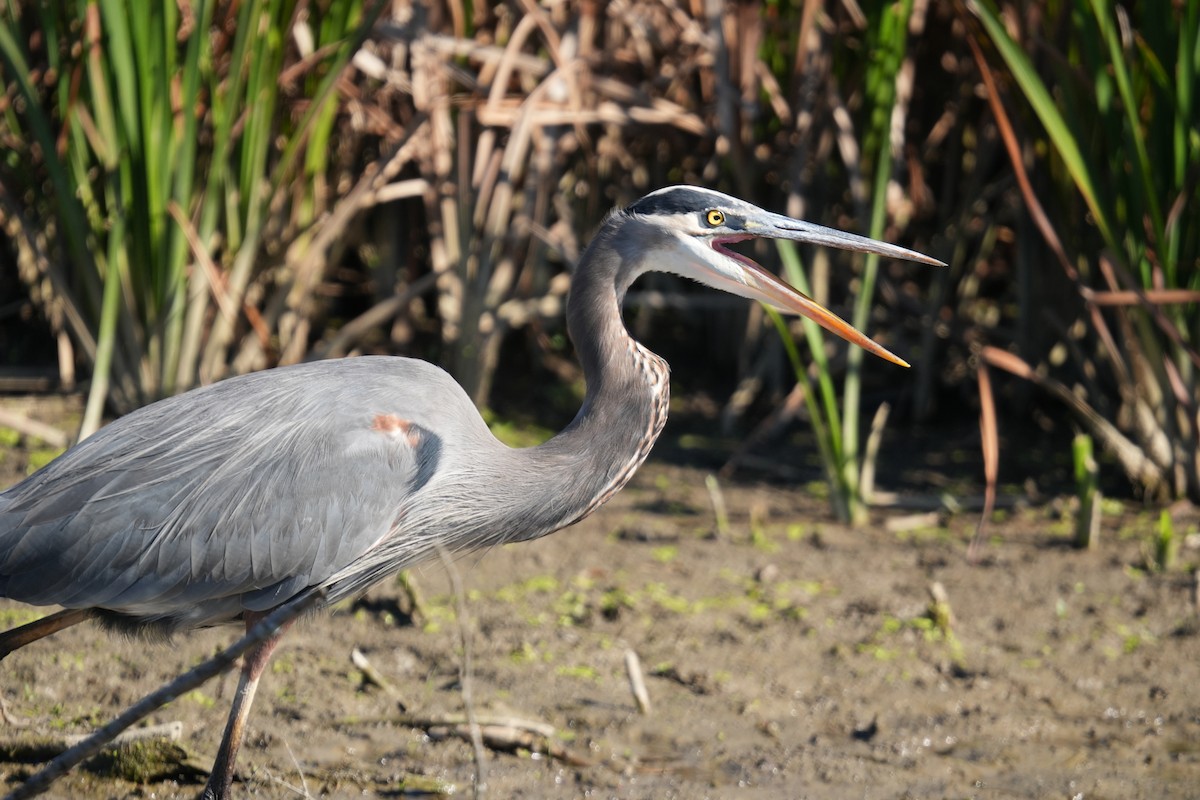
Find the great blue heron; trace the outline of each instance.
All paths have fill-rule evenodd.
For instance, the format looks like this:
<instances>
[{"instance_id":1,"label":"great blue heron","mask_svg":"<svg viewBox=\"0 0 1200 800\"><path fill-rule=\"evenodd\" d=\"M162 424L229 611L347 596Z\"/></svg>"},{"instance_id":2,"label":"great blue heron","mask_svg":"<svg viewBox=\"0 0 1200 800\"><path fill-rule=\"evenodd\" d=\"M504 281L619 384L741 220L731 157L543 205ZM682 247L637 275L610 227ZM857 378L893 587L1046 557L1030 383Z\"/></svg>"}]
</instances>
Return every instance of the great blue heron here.
<instances>
[{"instance_id":1,"label":"great blue heron","mask_svg":"<svg viewBox=\"0 0 1200 800\"><path fill-rule=\"evenodd\" d=\"M496 440L460 386L444 371L426 362L404 358L366 357L289 366L236 377L158 402L120 418L0 496L0 596L35 605L60 605L66 610L7 634L0 653L90 617L127 630L165 634L239 620L249 626L309 587L324 587L327 603L337 602L442 549L456 551L539 537L580 521L615 494L642 464L667 419L669 366L632 338L622 322L621 303L632 282L646 271L669 272L812 319L849 341L899 365L905 362L727 245L758 237L789 239L935 264L942 263L909 250L775 214L715 191L679 186L658 190L606 218L575 269L565 317L586 377L586 397L576 417L561 433L536 448L512 449ZM249 653L205 797L226 797L255 688L279 635Z\"/></svg>"}]
</instances>

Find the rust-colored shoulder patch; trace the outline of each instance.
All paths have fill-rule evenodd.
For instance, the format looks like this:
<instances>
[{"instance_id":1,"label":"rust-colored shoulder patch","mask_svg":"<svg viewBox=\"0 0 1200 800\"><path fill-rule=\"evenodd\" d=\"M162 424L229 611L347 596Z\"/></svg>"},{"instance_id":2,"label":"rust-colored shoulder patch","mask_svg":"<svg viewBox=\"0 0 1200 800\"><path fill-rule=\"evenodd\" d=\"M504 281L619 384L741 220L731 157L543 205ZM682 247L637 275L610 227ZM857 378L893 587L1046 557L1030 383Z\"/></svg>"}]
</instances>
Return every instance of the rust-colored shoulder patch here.
<instances>
[{"instance_id":1,"label":"rust-colored shoulder patch","mask_svg":"<svg viewBox=\"0 0 1200 800\"><path fill-rule=\"evenodd\" d=\"M411 448L416 448L420 442L420 431L413 423L394 414L377 414L372 421L372 430L395 437L403 437Z\"/></svg>"}]
</instances>

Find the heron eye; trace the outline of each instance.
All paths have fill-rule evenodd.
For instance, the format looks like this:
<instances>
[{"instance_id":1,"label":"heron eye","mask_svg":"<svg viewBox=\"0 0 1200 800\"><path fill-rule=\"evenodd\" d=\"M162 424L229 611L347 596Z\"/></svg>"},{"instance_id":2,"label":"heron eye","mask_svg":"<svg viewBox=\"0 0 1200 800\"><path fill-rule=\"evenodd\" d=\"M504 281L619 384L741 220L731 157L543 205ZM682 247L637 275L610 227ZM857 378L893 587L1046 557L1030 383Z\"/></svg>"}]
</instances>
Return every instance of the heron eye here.
<instances>
[{"instance_id":1,"label":"heron eye","mask_svg":"<svg viewBox=\"0 0 1200 800\"><path fill-rule=\"evenodd\" d=\"M705 219L709 226L714 227L719 227L725 223L725 216L723 212L716 209L707 211Z\"/></svg>"}]
</instances>

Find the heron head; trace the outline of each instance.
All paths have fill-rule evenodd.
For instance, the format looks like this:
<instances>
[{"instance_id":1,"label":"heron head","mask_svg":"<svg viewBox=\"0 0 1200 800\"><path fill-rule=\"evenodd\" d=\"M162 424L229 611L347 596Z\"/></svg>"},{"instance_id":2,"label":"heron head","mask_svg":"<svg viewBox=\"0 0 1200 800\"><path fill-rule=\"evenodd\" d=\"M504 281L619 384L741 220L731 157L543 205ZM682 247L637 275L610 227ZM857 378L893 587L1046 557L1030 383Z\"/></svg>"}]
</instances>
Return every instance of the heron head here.
<instances>
[{"instance_id":1,"label":"heron head","mask_svg":"<svg viewBox=\"0 0 1200 800\"><path fill-rule=\"evenodd\" d=\"M650 193L620 212L623 224L639 226L639 236L621 238L639 249L629 261L639 264L640 271L662 271L678 274L720 290L768 304L782 312L802 315L865 350L904 367L908 364L827 309L779 279L751 259L727 247L733 243L754 238L786 239L937 265L944 263L915 251L770 212L722 193L688 186L673 186Z\"/></svg>"}]
</instances>

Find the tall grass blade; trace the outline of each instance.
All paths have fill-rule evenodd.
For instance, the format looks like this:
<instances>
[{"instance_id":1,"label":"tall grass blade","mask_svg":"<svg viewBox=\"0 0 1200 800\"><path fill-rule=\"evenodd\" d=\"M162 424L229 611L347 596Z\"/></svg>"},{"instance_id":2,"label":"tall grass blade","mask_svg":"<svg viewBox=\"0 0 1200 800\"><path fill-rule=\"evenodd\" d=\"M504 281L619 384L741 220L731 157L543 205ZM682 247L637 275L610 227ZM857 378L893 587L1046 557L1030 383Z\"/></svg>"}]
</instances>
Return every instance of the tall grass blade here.
<instances>
[{"instance_id":1,"label":"tall grass blade","mask_svg":"<svg viewBox=\"0 0 1200 800\"><path fill-rule=\"evenodd\" d=\"M1093 177L1075 136L1055 101L1023 48L1010 38L989 0L967 0L968 7L982 23L999 53L1053 142L1056 150L1073 179L1092 214L1093 221L1108 246L1115 251L1120 251L1110 220L1110 215L1101 203L1097 194Z\"/></svg>"}]
</instances>

